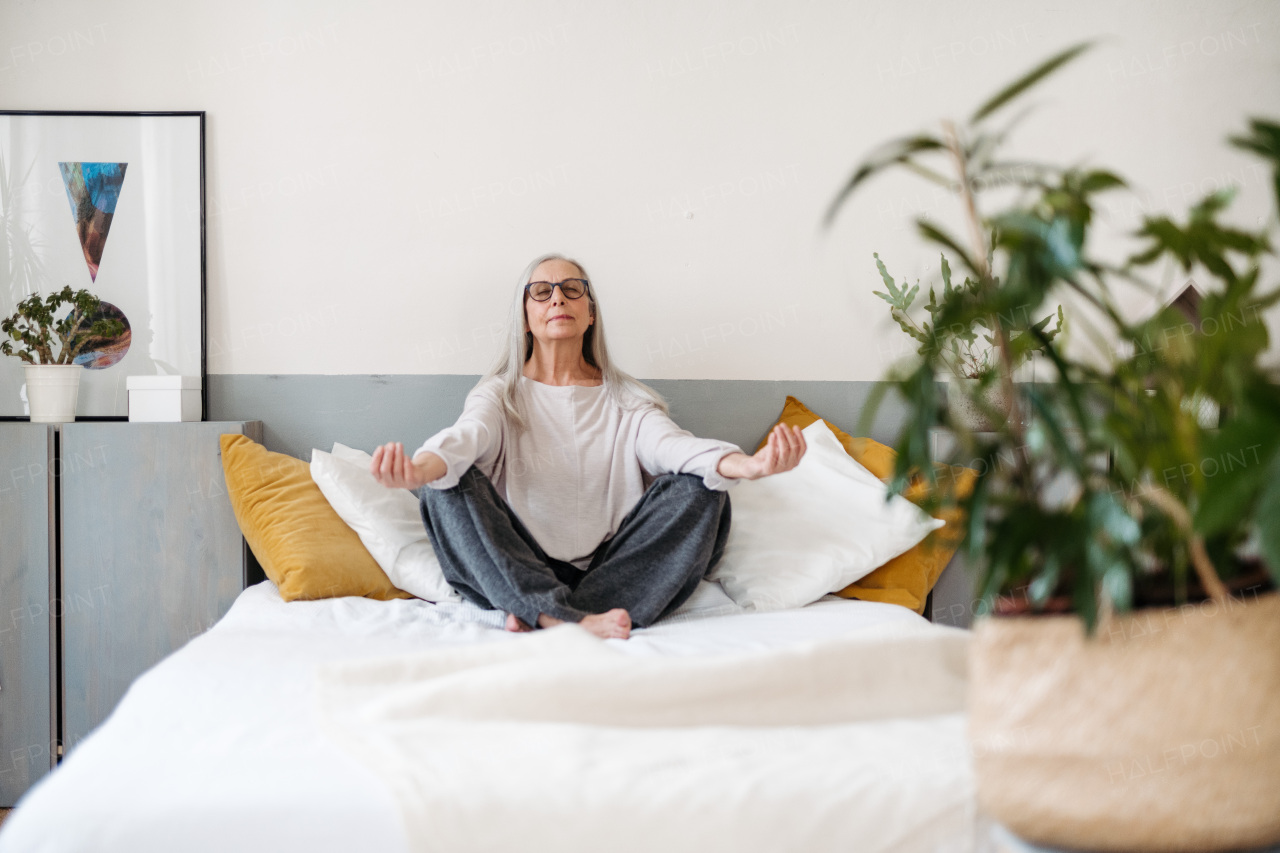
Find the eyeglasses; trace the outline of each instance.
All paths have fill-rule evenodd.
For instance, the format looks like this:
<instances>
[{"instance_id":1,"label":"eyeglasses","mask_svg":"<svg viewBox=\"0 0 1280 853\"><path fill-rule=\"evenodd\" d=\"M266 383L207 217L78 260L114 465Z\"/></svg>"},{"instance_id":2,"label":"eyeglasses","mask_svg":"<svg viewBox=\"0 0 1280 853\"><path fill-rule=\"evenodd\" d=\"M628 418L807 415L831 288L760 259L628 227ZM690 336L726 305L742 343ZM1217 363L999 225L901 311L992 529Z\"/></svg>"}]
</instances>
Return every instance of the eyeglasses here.
<instances>
[{"instance_id":1,"label":"eyeglasses","mask_svg":"<svg viewBox=\"0 0 1280 853\"><path fill-rule=\"evenodd\" d=\"M586 279L569 278L557 283L543 281L529 282L525 287L525 291L531 299L537 302L544 302L550 299L556 287L560 288L563 295L566 299L574 300L580 298L587 293L589 283Z\"/></svg>"}]
</instances>

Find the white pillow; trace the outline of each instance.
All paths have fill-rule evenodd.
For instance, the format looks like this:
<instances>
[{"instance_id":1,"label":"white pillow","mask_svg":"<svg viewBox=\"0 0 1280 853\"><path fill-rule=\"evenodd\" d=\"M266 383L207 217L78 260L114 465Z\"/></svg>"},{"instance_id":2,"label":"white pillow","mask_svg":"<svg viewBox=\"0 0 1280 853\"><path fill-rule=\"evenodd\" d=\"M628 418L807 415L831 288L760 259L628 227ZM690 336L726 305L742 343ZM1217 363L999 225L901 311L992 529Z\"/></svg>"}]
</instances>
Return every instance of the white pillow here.
<instances>
[{"instance_id":1,"label":"white pillow","mask_svg":"<svg viewBox=\"0 0 1280 853\"><path fill-rule=\"evenodd\" d=\"M415 596L433 602L462 600L445 579L423 524L417 499L407 490L386 488L377 482L369 471L371 456L361 451L335 444L332 454L313 449L310 469L313 479L336 512L357 534L364 545L395 586Z\"/></svg>"},{"instance_id":2,"label":"white pillow","mask_svg":"<svg viewBox=\"0 0 1280 853\"><path fill-rule=\"evenodd\" d=\"M331 455L340 459L360 465L368 470L372 462L372 455L364 451L335 442L330 450Z\"/></svg>"},{"instance_id":3,"label":"white pillow","mask_svg":"<svg viewBox=\"0 0 1280 853\"><path fill-rule=\"evenodd\" d=\"M703 579L690 597L675 611L665 618L672 619L679 617L693 618L742 612L742 608L726 595L719 583Z\"/></svg>"},{"instance_id":4,"label":"white pillow","mask_svg":"<svg viewBox=\"0 0 1280 853\"><path fill-rule=\"evenodd\" d=\"M723 557L707 578L718 581L733 600L748 610L768 611L802 606L852 583L912 547L945 522L930 517L900 495L886 502L887 486L847 454L829 428L820 419L803 430L808 450L799 465L791 471L736 485L731 492L732 525Z\"/></svg>"}]
</instances>

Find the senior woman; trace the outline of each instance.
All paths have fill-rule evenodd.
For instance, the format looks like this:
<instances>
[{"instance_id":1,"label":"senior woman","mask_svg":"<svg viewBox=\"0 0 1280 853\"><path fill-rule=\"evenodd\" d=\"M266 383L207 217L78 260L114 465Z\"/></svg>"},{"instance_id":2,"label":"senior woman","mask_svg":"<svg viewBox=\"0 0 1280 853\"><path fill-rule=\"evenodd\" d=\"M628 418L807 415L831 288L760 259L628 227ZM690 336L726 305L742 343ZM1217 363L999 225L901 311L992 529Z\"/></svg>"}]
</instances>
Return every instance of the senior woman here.
<instances>
[{"instance_id":1,"label":"senior woman","mask_svg":"<svg viewBox=\"0 0 1280 853\"><path fill-rule=\"evenodd\" d=\"M645 627L680 606L722 554L730 525L729 486L737 479L754 479L795 468L806 449L800 430L778 425L759 452L749 456L730 443L694 437L670 420L665 402L653 391L613 365L607 349L600 305L583 265L559 255L543 255L524 269L514 301L509 345L494 367L469 394L458 422L428 439L410 458L398 442L376 449L370 471L386 487L419 489L423 520L447 580L467 599L484 608L505 610L507 630L524 631L571 621L604 638L628 638L632 626Z\"/></svg>"}]
</instances>

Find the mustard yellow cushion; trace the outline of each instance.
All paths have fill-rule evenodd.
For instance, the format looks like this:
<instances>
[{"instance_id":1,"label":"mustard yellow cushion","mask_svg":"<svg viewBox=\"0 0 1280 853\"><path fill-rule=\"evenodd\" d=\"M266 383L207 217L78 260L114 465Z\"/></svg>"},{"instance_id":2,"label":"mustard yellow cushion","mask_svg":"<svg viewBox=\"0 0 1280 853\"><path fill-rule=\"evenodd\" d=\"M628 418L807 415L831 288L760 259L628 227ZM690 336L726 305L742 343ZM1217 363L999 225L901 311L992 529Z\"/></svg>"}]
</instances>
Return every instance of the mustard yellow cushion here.
<instances>
[{"instance_id":1,"label":"mustard yellow cushion","mask_svg":"<svg viewBox=\"0 0 1280 853\"><path fill-rule=\"evenodd\" d=\"M934 531L918 545L836 593L842 597L898 604L923 614L927 596L963 540L967 515L958 507L947 503L968 497L972 490L978 472L968 468L943 466L938 473L938 487L945 490L946 499L941 508L931 510L931 514L945 522L945 526ZM887 479L892 475L896 462L896 451L872 439L850 436L829 421L823 420L852 457L879 478ZM778 422L803 428L821 418L794 397L788 396ZM906 498L920 505L929 495L928 486L923 480L915 482L903 493Z\"/></svg>"},{"instance_id":2,"label":"mustard yellow cushion","mask_svg":"<svg viewBox=\"0 0 1280 853\"><path fill-rule=\"evenodd\" d=\"M269 451L243 434L223 434L220 439L223 468L232 507L242 533L269 578L278 586L281 597L286 601L348 596L361 596L382 600L413 597L395 587L352 530L335 512L311 478L309 466L297 458Z\"/></svg>"}]
</instances>

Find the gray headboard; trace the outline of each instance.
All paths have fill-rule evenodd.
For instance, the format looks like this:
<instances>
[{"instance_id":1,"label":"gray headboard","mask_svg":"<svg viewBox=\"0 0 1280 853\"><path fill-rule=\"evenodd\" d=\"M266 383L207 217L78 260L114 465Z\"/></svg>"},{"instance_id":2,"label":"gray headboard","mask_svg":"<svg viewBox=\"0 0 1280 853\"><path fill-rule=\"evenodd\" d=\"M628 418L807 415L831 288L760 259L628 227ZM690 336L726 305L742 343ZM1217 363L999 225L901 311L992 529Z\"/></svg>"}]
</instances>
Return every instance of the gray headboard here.
<instances>
[{"instance_id":1,"label":"gray headboard","mask_svg":"<svg viewBox=\"0 0 1280 853\"><path fill-rule=\"evenodd\" d=\"M466 395L480 378L474 375L212 375L208 376L209 420L263 420L267 448L309 460L312 447L327 449L336 441L366 450L386 441L403 441L407 447L416 447L432 434L456 421ZM738 380L644 380L670 401L673 420L696 435L731 441L750 451L776 419L788 394L798 397L815 411L845 430L853 431L875 382L770 381ZM902 422L902 408L888 399L869 433L878 440L893 443Z\"/></svg>"}]
</instances>

